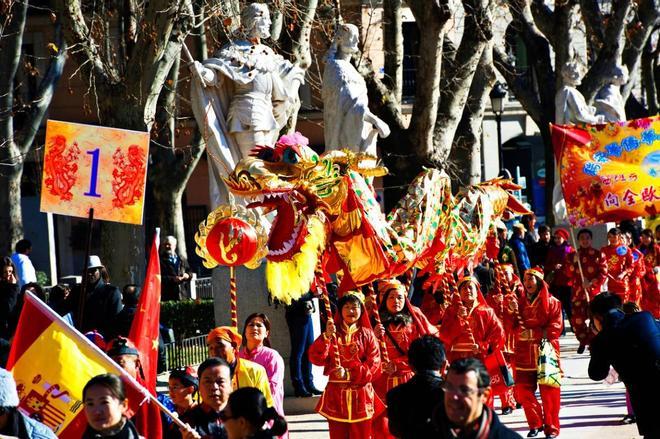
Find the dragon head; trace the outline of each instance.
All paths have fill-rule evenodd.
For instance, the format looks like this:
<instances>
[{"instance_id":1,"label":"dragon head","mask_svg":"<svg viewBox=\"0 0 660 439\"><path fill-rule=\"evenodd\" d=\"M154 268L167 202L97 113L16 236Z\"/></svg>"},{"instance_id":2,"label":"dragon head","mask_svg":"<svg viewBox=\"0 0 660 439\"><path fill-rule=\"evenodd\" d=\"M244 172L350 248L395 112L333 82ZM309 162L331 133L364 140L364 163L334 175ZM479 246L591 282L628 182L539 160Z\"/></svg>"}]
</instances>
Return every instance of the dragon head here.
<instances>
[{"instance_id":1,"label":"dragon head","mask_svg":"<svg viewBox=\"0 0 660 439\"><path fill-rule=\"evenodd\" d=\"M291 287L294 272L298 274L300 294L306 293L313 278L315 265L326 244L328 221L339 215L348 189L347 176L349 171L356 171L364 175L385 175L386 169L378 166L374 157L342 151L335 151L320 156L309 147L307 139L298 133L282 136L274 146L258 146L253 149L249 157L242 159L224 181L231 193L251 200L247 208L260 208L263 214L269 214L273 217L268 238L267 269L268 284L272 294L287 303L287 297L282 297L283 291L272 291L278 285L289 292L290 299L296 299L295 288Z\"/></svg>"}]
</instances>

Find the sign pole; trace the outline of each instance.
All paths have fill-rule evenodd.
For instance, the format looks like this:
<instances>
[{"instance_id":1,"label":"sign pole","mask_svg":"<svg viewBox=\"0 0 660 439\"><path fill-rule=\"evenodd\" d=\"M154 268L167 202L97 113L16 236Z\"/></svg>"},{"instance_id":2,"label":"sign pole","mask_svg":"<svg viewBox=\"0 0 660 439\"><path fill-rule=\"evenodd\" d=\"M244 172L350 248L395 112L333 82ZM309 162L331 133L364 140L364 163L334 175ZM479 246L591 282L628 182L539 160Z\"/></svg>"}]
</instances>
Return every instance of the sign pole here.
<instances>
[{"instance_id":1,"label":"sign pole","mask_svg":"<svg viewBox=\"0 0 660 439\"><path fill-rule=\"evenodd\" d=\"M92 228L94 217L94 208L90 208L89 213L87 227L87 234L86 249L85 253L83 275L81 283L76 322L79 329L83 333L82 326L86 299L87 289L88 263L91 251Z\"/></svg>"}]
</instances>

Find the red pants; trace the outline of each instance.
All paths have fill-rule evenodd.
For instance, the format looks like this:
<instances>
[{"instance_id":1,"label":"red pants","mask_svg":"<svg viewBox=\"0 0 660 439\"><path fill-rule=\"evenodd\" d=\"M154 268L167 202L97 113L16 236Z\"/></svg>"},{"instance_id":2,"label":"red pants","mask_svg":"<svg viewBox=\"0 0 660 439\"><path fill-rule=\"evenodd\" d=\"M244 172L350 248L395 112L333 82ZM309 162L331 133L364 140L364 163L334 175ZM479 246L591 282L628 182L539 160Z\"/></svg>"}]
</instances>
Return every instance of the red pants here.
<instances>
[{"instance_id":1,"label":"red pants","mask_svg":"<svg viewBox=\"0 0 660 439\"><path fill-rule=\"evenodd\" d=\"M578 297L573 298L572 306L571 325L577 338L581 345L587 345L591 343L592 333L586 322L589 317L588 310L588 304L585 297ZM584 292L581 290L577 292L576 296L580 294L584 295Z\"/></svg>"},{"instance_id":2,"label":"red pants","mask_svg":"<svg viewBox=\"0 0 660 439\"><path fill-rule=\"evenodd\" d=\"M509 387L505 392L495 394L500 398L501 404L501 408L503 409L508 407L514 409L516 408L516 400L514 396L514 387Z\"/></svg>"},{"instance_id":3,"label":"red pants","mask_svg":"<svg viewBox=\"0 0 660 439\"><path fill-rule=\"evenodd\" d=\"M371 427L372 421L370 419L365 421L353 423L337 422L339 421L328 420L330 439L371 439L372 437Z\"/></svg>"},{"instance_id":4,"label":"red pants","mask_svg":"<svg viewBox=\"0 0 660 439\"><path fill-rule=\"evenodd\" d=\"M381 439L395 439L395 437L390 434L389 430L387 412L383 411L379 416L372 418L372 426L371 428L373 437Z\"/></svg>"},{"instance_id":5,"label":"red pants","mask_svg":"<svg viewBox=\"0 0 660 439\"><path fill-rule=\"evenodd\" d=\"M535 393L537 386L536 371L520 371L516 370L515 375L516 400L522 405L530 429L537 429L545 425L544 431L546 435L551 434L559 435L560 429L559 419L560 401L560 388L552 387L543 385L539 386L542 404L541 406L536 398Z\"/></svg>"}]
</instances>

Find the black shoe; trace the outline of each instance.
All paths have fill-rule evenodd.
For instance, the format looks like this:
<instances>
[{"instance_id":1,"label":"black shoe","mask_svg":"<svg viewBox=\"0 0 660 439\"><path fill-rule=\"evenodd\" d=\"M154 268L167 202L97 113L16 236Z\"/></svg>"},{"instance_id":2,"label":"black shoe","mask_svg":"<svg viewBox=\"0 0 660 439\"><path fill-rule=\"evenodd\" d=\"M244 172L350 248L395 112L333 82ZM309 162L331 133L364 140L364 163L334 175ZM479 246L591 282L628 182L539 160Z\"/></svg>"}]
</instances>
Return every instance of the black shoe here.
<instances>
[{"instance_id":1,"label":"black shoe","mask_svg":"<svg viewBox=\"0 0 660 439\"><path fill-rule=\"evenodd\" d=\"M585 350L585 346L584 344L580 344L577 350L577 354L583 354Z\"/></svg>"},{"instance_id":2,"label":"black shoe","mask_svg":"<svg viewBox=\"0 0 660 439\"><path fill-rule=\"evenodd\" d=\"M527 437L537 437L542 430L542 428L538 428L536 429L531 429L527 435Z\"/></svg>"},{"instance_id":3,"label":"black shoe","mask_svg":"<svg viewBox=\"0 0 660 439\"><path fill-rule=\"evenodd\" d=\"M620 421L624 424L631 424L636 423L636 419L635 415L627 415Z\"/></svg>"},{"instance_id":4,"label":"black shoe","mask_svg":"<svg viewBox=\"0 0 660 439\"><path fill-rule=\"evenodd\" d=\"M517 402L516 405L516 409L521 409L522 407L521 403Z\"/></svg>"},{"instance_id":5,"label":"black shoe","mask_svg":"<svg viewBox=\"0 0 660 439\"><path fill-rule=\"evenodd\" d=\"M323 394L323 391L318 389L314 387L308 387L309 392L313 395L319 395Z\"/></svg>"},{"instance_id":6,"label":"black shoe","mask_svg":"<svg viewBox=\"0 0 660 439\"><path fill-rule=\"evenodd\" d=\"M506 407L502 410L501 414L504 415L508 415L512 413L513 412L513 408L509 407Z\"/></svg>"},{"instance_id":7,"label":"black shoe","mask_svg":"<svg viewBox=\"0 0 660 439\"><path fill-rule=\"evenodd\" d=\"M311 397L312 395L312 393L311 393L305 389L295 389L294 392L295 397L306 397L304 398Z\"/></svg>"}]
</instances>

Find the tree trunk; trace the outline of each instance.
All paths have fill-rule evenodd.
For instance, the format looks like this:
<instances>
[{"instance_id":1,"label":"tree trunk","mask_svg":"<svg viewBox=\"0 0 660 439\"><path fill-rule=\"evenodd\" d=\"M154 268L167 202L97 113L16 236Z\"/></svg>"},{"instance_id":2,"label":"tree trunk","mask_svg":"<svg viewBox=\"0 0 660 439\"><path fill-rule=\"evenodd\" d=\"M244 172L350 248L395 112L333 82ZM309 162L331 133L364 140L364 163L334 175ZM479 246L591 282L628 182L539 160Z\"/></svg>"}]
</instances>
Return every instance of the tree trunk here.
<instances>
[{"instance_id":1,"label":"tree trunk","mask_svg":"<svg viewBox=\"0 0 660 439\"><path fill-rule=\"evenodd\" d=\"M0 210L0 229L4 231L0 235L0 251L2 255L8 255L12 253L14 245L17 241L23 238L23 229L21 203L21 194L20 185L23 172L23 157L13 141L9 140L3 147L0 147L0 163L7 164L13 162L13 166L3 166L0 175L0 206L4 206ZM8 139L3 134L0 138Z\"/></svg>"},{"instance_id":2,"label":"tree trunk","mask_svg":"<svg viewBox=\"0 0 660 439\"><path fill-rule=\"evenodd\" d=\"M459 186L476 185L486 177L482 173L482 132L484 111L489 100L489 94L496 80L496 76L492 56L492 42L483 51L469 91L469 95L455 136L455 144L452 149L449 158L453 172Z\"/></svg>"},{"instance_id":3,"label":"tree trunk","mask_svg":"<svg viewBox=\"0 0 660 439\"><path fill-rule=\"evenodd\" d=\"M660 109L660 103L658 99L659 96L656 81L654 69L657 55L654 52L650 41L648 41L641 58L642 76L642 83L646 98L649 114L657 114Z\"/></svg>"},{"instance_id":4,"label":"tree trunk","mask_svg":"<svg viewBox=\"0 0 660 439\"><path fill-rule=\"evenodd\" d=\"M385 83L392 92L397 104L401 103L402 96L403 76L403 57L404 53L403 44L402 17L401 10L402 0L385 0L383 3L383 39Z\"/></svg>"}]
</instances>

